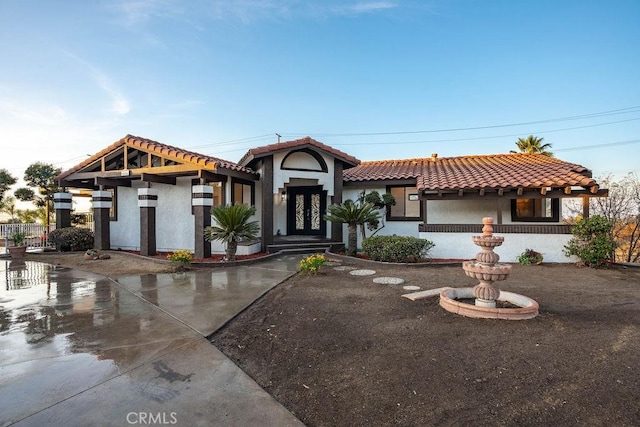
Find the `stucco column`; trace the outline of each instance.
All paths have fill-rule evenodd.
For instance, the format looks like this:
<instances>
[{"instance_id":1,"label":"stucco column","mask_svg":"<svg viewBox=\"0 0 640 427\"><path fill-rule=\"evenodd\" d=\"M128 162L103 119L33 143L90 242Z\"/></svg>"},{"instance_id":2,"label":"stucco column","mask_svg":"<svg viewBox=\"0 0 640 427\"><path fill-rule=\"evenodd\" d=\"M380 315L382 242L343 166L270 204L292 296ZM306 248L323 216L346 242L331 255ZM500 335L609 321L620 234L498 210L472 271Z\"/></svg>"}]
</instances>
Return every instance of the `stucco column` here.
<instances>
[{"instance_id":1,"label":"stucco column","mask_svg":"<svg viewBox=\"0 0 640 427\"><path fill-rule=\"evenodd\" d=\"M56 215L56 228L63 228L71 226L72 195L71 193L65 192L54 193L54 207Z\"/></svg>"},{"instance_id":2,"label":"stucco column","mask_svg":"<svg viewBox=\"0 0 640 427\"><path fill-rule=\"evenodd\" d=\"M343 163L340 161L334 159L334 195L332 201L333 204L341 204L343 195ZM343 242L343 224L336 222L331 222L331 240L338 242Z\"/></svg>"},{"instance_id":3,"label":"stucco column","mask_svg":"<svg viewBox=\"0 0 640 427\"><path fill-rule=\"evenodd\" d=\"M101 250L110 250L110 210L112 206L112 195L110 192L100 190L92 192L92 203L94 215L94 248Z\"/></svg>"},{"instance_id":4,"label":"stucco column","mask_svg":"<svg viewBox=\"0 0 640 427\"><path fill-rule=\"evenodd\" d=\"M140 209L140 254L144 256L151 256L156 255L156 209L158 202L158 190L150 188L138 188L138 205Z\"/></svg>"},{"instance_id":5,"label":"stucco column","mask_svg":"<svg viewBox=\"0 0 640 427\"><path fill-rule=\"evenodd\" d=\"M194 256L197 258L207 258L211 256L211 243L205 240L204 229L211 225L211 215L210 211L213 204L213 187L206 185L194 185L192 188L192 203L194 214L195 235L194 236Z\"/></svg>"},{"instance_id":6,"label":"stucco column","mask_svg":"<svg viewBox=\"0 0 640 427\"><path fill-rule=\"evenodd\" d=\"M262 241L262 251L267 253L267 247L273 243L274 239L274 223L273 225L274 217L273 213L274 209L274 186L273 175L274 171L273 162L273 156L269 156L264 159L263 169L261 174L262 196L262 213L261 217Z\"/></svg>"}]
</instances>

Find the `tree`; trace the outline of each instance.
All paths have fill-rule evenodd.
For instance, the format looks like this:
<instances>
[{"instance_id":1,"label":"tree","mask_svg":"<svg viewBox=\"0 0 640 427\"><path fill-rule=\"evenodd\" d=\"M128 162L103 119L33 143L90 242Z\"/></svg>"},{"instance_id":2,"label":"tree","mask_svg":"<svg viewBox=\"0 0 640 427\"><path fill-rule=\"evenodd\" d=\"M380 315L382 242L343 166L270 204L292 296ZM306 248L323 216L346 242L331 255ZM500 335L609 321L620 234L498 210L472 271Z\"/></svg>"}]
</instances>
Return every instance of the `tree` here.
<instances>
[{"instance_id":1,"label":"tree","mask_svg":"<svg viewBox=\"0 0 640 427\"><path fill-rule=\"evenodd\" d=\"M357 252L357 229L358 225L362 225L379 220L380 215L377 208L373 204L369 203L358 204L349 199L340 204L332 204L327 209L328 214L323 217L328 221L346 224L348 228L347 251L347 255L355 256Z\"/></svg>"},{"instance_id":2,"label":"tree","mask_svg":"<svg viewBox=\"0 0 640 427\"><path fill-rule=\"evenodd\" d=\"M46 211L46 224L48 229L50 222L50 214L52 206L54 193L60 190L54 178L61 173L61 168L56 168L51 164L39 162L32 164L25 170L24 179L27 184L31 187L37 188L40 196L36 196L34 191L29 188L21 188L16 190L15 194L17 198L23 201L32 201L38 207L45 207Z\"/></svg>"},{"instance_id":3,"label":"tree","mask_svg":"<svg viewBox=\"0 0 640 427\"><path fill-rule=\"evenodd\" d=\"M389 193L385 193L381 196L378 191L374 190L367 194L366 194L364 189L358 197L358 201L361 205L364 203L369 203L374 205L376 209L382 210L386 212L387 208L396 204L395 197ZM382 215L377 218L373 218L368 222L366 224L366 228L373 232L371 236L373 236L385 226L384 220ZM365 224L361 224L360 226L363 242L366 237Z\"/></svg>"},{"instance_id":4,"label":"tree","mask_svg":"<svg viewBox=\"0 0 640 427\"><path fill-rule=\"evenodd\" d=\"M10 216L9 223L15 223L19 213L16 206L16 200L13 196L9 196L3 199L5 200L0 201L0 212L4 212Z\"/></svg>"},{"instance_id":5,"label":"tree","mask_svg":"<svg viewBox=\"0 0 640 427\"><path fill-rule=\"evenodd\" d=\"M211 209L211 214L216 221L216 225L205 228L205 237L207 241L219 240L226 244L226 257L228 261L234 261L237 250L238 242L256 239L260 228L257 221L250 221L250 219L256 212L255 207L244 204L233 204L229 205L220 205Z\"/></svg>"},{"instance_id":6,"label":"tree","mask_svg":"<svg viewBox=\"0 0 640 427\"><path fill-rule=\"evenodd\" d=\"M565 246L564 251L567 256L573 255L578 256L585 265L596 268L610 265L614 260L614 252L617 245L611 237L612 223L602 216L595 215L588 218L581 219L574 224L572 228L572 233L574 236Z\"/></svg>"},{"instance_id":7,"label":"tree","mask_svg":"<svg viewBox=\"0 0 640 427\"><path fill-rule=\"evenodd\" d=\"M553 153L547 150L552 149L552 143L547 143L543 144L544 138L539 138L531 135L524 139L519 137L516 143L519 151L510 150L510 153L515 153L519 152L524 153L535 153L544 155L549 157L553 157Z\"/></svg>"},{"instance_id":8,"label":"tree","mask_svg":"<svg viewBox=\"0 0 640 427\"><path fill-rule=\"evenodd\" d=\"M0 203L2 202L4 195L9 189L13 185L17 182L17 179L10 174L6 169L0 169Z\"/></svg>"},{"instance_id":9,"label":"tree","mask_svg":"<svg viewBox=\"0 0 640 427\"><path fill-rule=\"evenodd\" d=\"M595 197L589 199L589 210L592 215L600 215L613 225L609 233L611 239L616 242L617 246L614 256L614 261L635 262L640 262L640 180L635 173L631 173L618 180L609 175L597 179L601 186L608 189L608 197ZM574 204L567 204L568 211L578 220L581 219L581 206ZM573 222L571 218L569 222Z\"/></svg>"}]
</instances>

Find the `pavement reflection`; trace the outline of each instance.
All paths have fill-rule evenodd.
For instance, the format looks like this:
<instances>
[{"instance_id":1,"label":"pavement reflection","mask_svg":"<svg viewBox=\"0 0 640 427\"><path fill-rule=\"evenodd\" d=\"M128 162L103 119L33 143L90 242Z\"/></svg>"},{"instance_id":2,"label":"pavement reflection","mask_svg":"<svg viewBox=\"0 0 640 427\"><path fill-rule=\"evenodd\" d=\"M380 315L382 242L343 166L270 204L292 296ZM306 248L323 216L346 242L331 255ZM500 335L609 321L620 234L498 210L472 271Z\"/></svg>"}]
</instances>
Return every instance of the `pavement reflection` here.
<instances>
[{"instance_id":1,"label":"pavement reflection","mask_svg":"<svg viewBox=\"0 0 640 427\"><path fill-rule=\"evenodd\" d=\"M40 410L46 419L68 423L67 406L101 403L119 413L129 408L146 407L150 404L171 405L178 410L186 404L176 396L192 393L195 400L221 391L211 390L217 367L224 366L224 370L239 370L203 339L269 289L294 273L298 258L284 259L252 267L237 267L221 270L205 270L176 274L144 275L118 278L118 282L95 274L60 268L37 262L0 261L0 425L20 421L27 425L40 423ZM276 408L274 413L283 415L287 425L292 417L250 380L240 372L239 380L254 399L265 400ZM217 417L213 408L181 414L183 420L190 419L197 423ZM156 388L162 386L162 394L171 397L158 400L157 395L149 391L150 375ZM85 422L104 421L102 415L85 415ZM85 394L96 387L101 393ZM175 367L176 362L182 365L180 373ZM202 402L204 408L208 402L206 397ZM249 417L250 411L238 417ZM188 388L177 383L190 383ZM176 382L169 378L185 380Z\"/></svg>"}]
</instances>

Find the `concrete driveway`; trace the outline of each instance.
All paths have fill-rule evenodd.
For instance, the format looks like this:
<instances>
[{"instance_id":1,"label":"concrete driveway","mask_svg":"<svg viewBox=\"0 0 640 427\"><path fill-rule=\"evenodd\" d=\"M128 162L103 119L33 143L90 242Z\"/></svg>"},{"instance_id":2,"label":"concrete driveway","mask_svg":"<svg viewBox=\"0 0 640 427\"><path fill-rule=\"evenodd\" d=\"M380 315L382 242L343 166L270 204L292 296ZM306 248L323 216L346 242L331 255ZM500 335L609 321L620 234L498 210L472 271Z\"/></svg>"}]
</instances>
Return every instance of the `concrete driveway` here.
<instances>
[{"instance_id":1,"label":"concrete driveway","mask_svg":"<svg viewBox=\"0 0 640 427\"><path fill-rule=\"evenodd\" d=\"M49 425L160 425L295 426L301 423L210 343L205 338L271 288L295 273L300 256L282 256L253 265L182 273L119 277L114 280L84 272L55 268L45 263L0 261L0 425L36 426Z\"/></svg>"}]
</instances>

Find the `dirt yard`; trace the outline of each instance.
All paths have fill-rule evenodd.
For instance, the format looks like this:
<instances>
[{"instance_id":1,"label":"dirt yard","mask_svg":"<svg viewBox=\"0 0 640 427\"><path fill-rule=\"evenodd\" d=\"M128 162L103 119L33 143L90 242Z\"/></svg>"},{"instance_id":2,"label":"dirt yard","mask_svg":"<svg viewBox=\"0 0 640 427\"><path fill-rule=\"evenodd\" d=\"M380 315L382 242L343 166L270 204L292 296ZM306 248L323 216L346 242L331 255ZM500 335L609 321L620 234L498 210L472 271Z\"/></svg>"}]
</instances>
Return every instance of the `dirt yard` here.
<instances>
[{"instance_id":1,"label":"dirt yard","mask_svg":"<svg viewBox=\"0 0 640 427\"><path fill-rule=\"evenodd\" d=\"M84 252L51 252L45 253L27 254L25 260L43 262L55 265L59 265L85 271L93 272L108 277L116 277L116 276L166 272L171 270L171 264L165 261L142 257L137 256L126 252L110 251L105 252L110 255L110 259L84 260Z\"/></svg>"},{"instance_id":2,"label":"dirt yard","mask_svg":"<svg viewBox=\"0 0 640 427\"><path fill-rule=\"evenodd\" d=\"M511 276L499 285L502 289L526 295L538 301L542 311L536 319L519 321L466 319L440 309L437 297L413 302L399 296L406 292L399 286L373 284L372 277L386 276L399 277L424 289L446 286L473 286L477 282L465 276L460 266L432 266L420 268L363 267L377 270L376 276L358 277L325 266L318 276L296 276L271 291L213 336L211 341L308 426L435 425L640 425L640 371L637 366L640 354L640 269L616 267L610 270L596 270L568 265L547 265L535 266L514 265Z\"/></svg>"}]
</instances>

